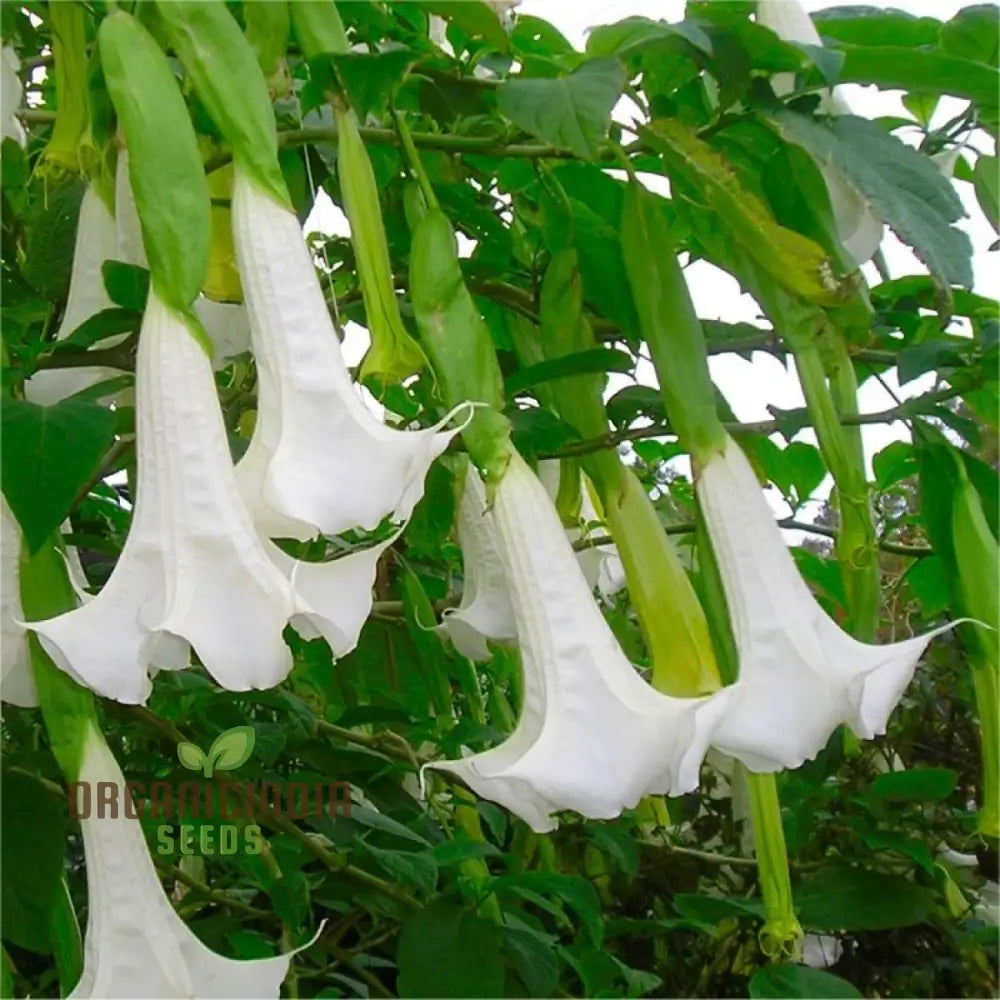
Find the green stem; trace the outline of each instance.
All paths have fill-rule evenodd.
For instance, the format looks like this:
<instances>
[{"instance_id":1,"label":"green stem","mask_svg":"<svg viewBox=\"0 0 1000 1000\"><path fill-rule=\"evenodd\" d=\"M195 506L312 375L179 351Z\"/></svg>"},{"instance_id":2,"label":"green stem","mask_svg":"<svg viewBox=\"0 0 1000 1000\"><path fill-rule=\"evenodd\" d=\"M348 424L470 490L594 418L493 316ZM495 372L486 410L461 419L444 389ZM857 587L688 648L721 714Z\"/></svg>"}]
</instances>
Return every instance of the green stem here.
<instances>
[{"instance_id":1,"label":"green stem","mask_svg":"<svg viewBox=\"0 0 1000 1000\"><path fill-rule=\"evenodd\" d=\"M865 473L859 430L848 431L840 425L844 413L838 412L833 391L829 385L818 345L811 343L806 346L793 346L796 368L824 459L834 481L841 523L835 546L835 554L843 574L854 636L864 641L873 641L877 630L879 608L879 586L876 536L871 514L869 485ZM850 378L840 375L840 398L848 409L857 410L856 397L849 399L846 391L853 381L853 371ZM850 362L845 355L844 364L850 368Z\"/></svg>"},{"instance_id":2,"label":"green stem","mask_svg":"<svg viewBox=\"0 0 1000 1000\"><path fill-rule=\"evenodd\" d=\"M431 183L413 141L411 132L405 121L405 117L401 111L393 110L393 116L408 163L413 174L419 185L427 206L431 210L439 210L439 205Z\"/></svg>"}]
</instances>

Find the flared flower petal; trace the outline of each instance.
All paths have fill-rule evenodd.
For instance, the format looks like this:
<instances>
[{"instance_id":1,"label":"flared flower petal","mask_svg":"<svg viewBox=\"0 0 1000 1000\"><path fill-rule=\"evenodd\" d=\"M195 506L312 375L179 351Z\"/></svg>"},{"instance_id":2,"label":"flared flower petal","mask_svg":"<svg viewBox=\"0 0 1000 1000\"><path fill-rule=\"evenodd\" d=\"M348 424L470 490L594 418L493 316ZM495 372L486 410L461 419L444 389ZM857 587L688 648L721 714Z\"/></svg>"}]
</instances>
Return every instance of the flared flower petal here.
<instances>
[{"instance_id":1,"label":"flared flower petal","mask_svg":"<svg viewBox=\"0 0 1000 1000\"><path fill-rule=\"evenodd\" d=\"M339 578L346 574L347 588L358 585L357 566L340 560L315 569L304 566L304 579L323 591L325 613L311 606L289 581L299 567L258 534L238 492L208 357L180 319L151 292L142 328L137 361L136 409L139 486L130 532L115 570L99 595L80 609L31 625L56 664L102 695L126 702L142 702L149 695L151 670L186 667L191 646L217 682L231 690L274 687L289 671L292 657L281 636L286 623L338 636L341 647L357 633L370 605L374 555L360 554L361 561L372 559L367 586L342 607L335 597L343 592Z\"/></svg>"},{"instance_id":2,"label":"flared flower petal","mask_svg":"<svg viewBox=\"0 0 1000 1000\"><path fill-rule=\"evenodd\" d=\"M764 772L796 767L822 750L835 728L845 722L863 739L884 733L888 718L913 675L916 663L932 638L952 625L894 644L878 646L858 642L846 634L820 607L798 572L751 467L738 445L729 439L724 452L712 458L698 474L696 489L725 589L740 665L739 682L724 690L731 694L730 710L714 730L712 746L742 761L752 771Z\"/></svg>"},{"instance_id":3,"label":"flared flower petal","mask_svg":"<svg viewBox=\"0 0 1000 1000\"><path fill-rule=\"evenodd\" d=\"M65 312L55 339L64 340L86 321L114 304L106 293L102 271L103 262L116 258L117 236L115 220L93 187L88 186L82 198L77 227L69 290ZM39 405L52 405L97 383L119 377L123 372L112 368L95 366L58 369L45 369L35 372L25 384L25 398ZM102 348L113 346L122 338L109 338L97 345Z\"/></svg>"},{"instance_id":4,"label":"flared flower petal","mask_svg":"<svg viewBox=\"0 0 1000 1000\"><path fill-rule=\"evenodd\" d=\"M212 365L217 370L226 366L232 359L250 351L250 325L247 306L243 303L217 302L202 296L194 302L194 309L208 336L213 348Z\"/></svg>"},{"instance_id":5,"label":"flared flower petal","mask_svg":"<svg viewBox=\"0 0 1000 1000\"><path fill-rule=\"evenodd\" d=\"M458 538L463 556L464 579L461 602L458 608L446 611L438 628L439 633L448 637L461 655L474 660L489 660L491 655L486 641L515 642L517 637L514 615L501 558L487 514L485 490L481 478L470 463L468 468L458 511Z\"/></svg>"},{"instance_id":6,"label":"flared flower petal","mask_svg":"<svg viewBox=\"0 0 1000 1000\"><path fill-rule=\"evenodd\" d=\"M0 495L0 698L9 703L25 707L33 707L39 705L31 668L24 627L21 623L23 616L20 595L20 571L21 530L5 499Z\"/></svg>"},{"instance_id":7,"label":"flared flower petal","mask_svg":"<svg viewBox=\"0 0 1000 1000\"><path fill-rule=\"evenodd\" d=\"M717 719L725 712L729 695L724 691L710 699L674 699L654 691L630 665L595 603L546 490L522 459L515 453L489 514L510 589L524 670L523 708L517 727L507 742L484 753L430 765L456 774L481 796L500 803L541 833L555 827L552 813L571 809L590 818L613 818L648 794L687 792L697 785L699 768Z\"/></svg>"},{"instance_id":8,"label":"flared flower petal","mask_svg":"<svg viewBox=\"0 0 1000 1000\"><path fill-rule=\"evenodd\" d=\"M248 961L225 958L205 946L175 912L160 884L139 822L118 809L114 818L92 811L81 822L87 870L88 907L83 974L70 996L73 1000L123 998L277 998L294 953ZM124 803L129 792L120 768L100 734L92 728L85 743L79 781L87 784L96 798L98 784L109 783L117 787L117 803Z\"/></svg>"},{"instance_id":9,"label":"flared flower petal","mask_svg":"<svg viewBox=\"0 0 1000 1000\"><path fill-rule=\"evenodd\" d=\"M312 538L319 532L332 535L354 528L374 529L386 516L405 521L422 495L426 472L432 461L443 452L458 429L401 431L384 426L367 408L351 382L314 268L295 215L265 194L237 167L234 186L233 217L236 249L251 319L252 342L258 367L259 390L257 420L251 444L236 470L240 489L258 527L272 537Z\"/></svg>"}]
</instances>

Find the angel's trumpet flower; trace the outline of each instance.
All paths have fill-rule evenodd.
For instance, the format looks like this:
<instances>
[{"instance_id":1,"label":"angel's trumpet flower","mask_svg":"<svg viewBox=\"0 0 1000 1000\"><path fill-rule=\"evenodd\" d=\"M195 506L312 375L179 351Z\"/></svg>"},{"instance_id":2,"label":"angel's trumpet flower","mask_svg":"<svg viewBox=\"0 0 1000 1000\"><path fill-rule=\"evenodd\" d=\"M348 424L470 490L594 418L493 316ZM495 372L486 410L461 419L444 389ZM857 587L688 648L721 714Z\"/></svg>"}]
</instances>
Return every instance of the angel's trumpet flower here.
<instances>
[{"instance_id":1,"label":"angel's trumpet flower","mask_svg":"<svg viewBox=\"0 0 1000 1000\"><path fill-rule=\"evenodd\" d=\"M0 495L0 696L2 700L20 706L31 707L39 704L32 674L24 626L20 623L23 616L20 595L20 569L21 531L5 499Z\"/></svg>"},{"instance_id":2,"label":"angel's trumpet flower","mask_svg":"<svg viewBox=\"0 0 1000 1000\"><path fill-rule=\"evenodd\" d=\"M883 235L883 221L872 210L860 193L834 165L819 163L819 167L827 187L840 241L856 264L861 265L870 259L878 249ZM757 0L757 22L772 30L782 40L820 47L823 43L809 15L797 0ZM823 91L820 98L820 111L834 115L849 115L853 111L836 86L832 91ZM794 76L783 73L773 76L774 91L781 97L794 90Z\"/></svg>"},{"instance_id":3,"label":"angel's trumpet flower","mask_svg":"<svg viewBox=\"0 0 1000 1000\"><path fill-rule=\"evenodd\" d=\"M441 431L444 421L429 430L401 431L384 426L368 409L350 379L311 258L294 213L277 202L237 165L234 188L233 213L236 248L251 318L251 331L259 378L259 405L253 438L236 471L240 489L260 529L273 537L310 538L318 533L334 534L357 527L374 528L387 516L406 520L423 493L424 477L432 461L443 452L458 429Z\"/></svg>"},{"instance_id":4,"label":"angel's trumpet flower","mask_svg":"<svg viewBox=\"0 0 1000 1000\"><path fill-rule=\"evenodd\" d=\"M138 818L131 814L125 777L99 732L91 725L86 733L78 781L95 797L99 787L103 797L109 785L116 787L116 810L82 810L81 824L87 868L88 912L82 976L70 996L72 1000L91 998L277 998L294 952L263 959L241 961L220 956L202 943L173 909L158 879Z\"/></svg>"},{"instance_id":5,"label":"angel's trumpet flower","mask_svg":"<svg viewBox=\"0 0 1000 1000\"><path fill-rule=\"evenodd\" d=\"M191 646L218 683L232 690L274 687L289 671L292 660L281 633L288 622L308 636L323 634L338 655L352 648L369 609L376 559L388 542L329 563L298 564L257 534L238 491L208 358L181 318L151 291L140 336L136 380L136 409L139 488L129 534L115 571L98 596L84 607L51 619L30 623L48 653L61 668L98 693L125 702L143 702L150 691L149 669L186 667Z\"/></svg>"},{"instance_id":6,"label":"angel's trumpet flower","mask_svg":"<svg viewBox=\"0 0 1000 1000\"><path fill-rule=\"evenodd\" d=\"M23 93L19 72L19 60L16 52L10 45L3 45L0 55L0 140L9 138L23 146L26 140L25 132L17 117Z\"/></svg>"},{"instance_id":7,"label":"angel's trumpet flower","mask_svg":"<svg viewBox=\"0 0 1000 1000\"><path fill-rule=\"evenodd\" d=\"M117 233L115 219L94 187L88 185L82 199L78 220L68 297L64 315L55 339L62 340L68 337L85 321L114 305L105 289L102 268L103 262L117 257ZM36 372L25 384L25 396L29 401L42 405L52 405L99 382L114 378L123 373L113 368L95 366L60 369L46 369ZM116 341L108 339L99 346L112 346Z\"/></svg>"},{"instance_id":8,"label":"angel's trumpet flower","mask_svg":"<svg viewBox=\"0 0 1000 1000\"><path fill-rule=\"evenodd\" d=\"M716 721L725 710L728 698L724 691L709 699L678 699L659 694L647 684L626 659L591 594L547 492L516 452L497 490L494 506L489 514L511 593L524 671L524 694L520 720L513 734L501 746L460 760L436 762L431 766L455 773L481 796L503 805L541 833L554 828L553 812L572 809L590 818L613 818L650 793L683 793L696 787L700 765Z\"/></svg>"},{"instance_id":9,"label":"angel's trumpet flower","mask_svg":"<svg viewBox=\"0 0 1000 1000\"><path fill-rule=\"evenodd\" d=\"M460 654L474 660L488 660L491 656L486 641L515 642L517 636L514 614L501 557L487 513L486 493L481 478L470 463L467 470L458 510L457 529L459 542L463 556L464 581L461 602L458 608L446 611L438 628L439 633L448 636Z\"/></svg>"},{"instance_id":10,"label":"angel's trumpet flower","mask_svg":"<svg viewBox=\"0 0 1000 1000\"><path fill-rule=\"evenodd\" d=\"M701 467L695 486L722 578L739 658L739 681L727 690L734 698L725 717L715 727L711 746L741 760L751 771L766 772L795 767L819 753L836 727L845 722L859 737L869 739L884 732L889 717L912 677L918 659L934 636L951 628L950 624L917 638L882 646L865 644L850 637L822 610L799 574L751 466L737 444L728 438L723 449Z\"/></svg>"}]
</instances>

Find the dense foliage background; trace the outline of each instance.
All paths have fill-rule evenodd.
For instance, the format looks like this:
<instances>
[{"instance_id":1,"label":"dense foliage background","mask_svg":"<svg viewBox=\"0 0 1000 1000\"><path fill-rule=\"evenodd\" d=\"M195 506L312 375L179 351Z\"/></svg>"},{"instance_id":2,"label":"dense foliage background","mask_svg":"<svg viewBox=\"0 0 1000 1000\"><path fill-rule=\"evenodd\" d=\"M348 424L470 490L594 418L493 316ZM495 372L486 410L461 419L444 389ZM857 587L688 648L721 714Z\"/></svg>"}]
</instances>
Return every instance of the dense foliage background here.
<instances>
[{"instance_id":1,"label":"dense foliage background","mask_svg":"<svg viewBox=\"0 0 1000 1000\"><path fill-rule=\"evenodd\" d=\"M355 651L334 664L327 645L290 636L296 668L277 690L246 695L222 692L199 670L159 674L148 708L102 703L104 730L129 780L188 780L175 752L179 740L207 747L223 729L250 723L257 746L240 779L349 781L355 793L350 816L265 820L266 851L227 857L153 853L173 901L201 938L221 953L250 959L292 946L326 918L325 935L294 961L289 996L789 996L819 995L980 996L996 994L996 885L997 847L975 833L981 775L973 692L961 633L934 642L883 739L861 744L838 733L817 759L778 779L798 917L808 934L807 958L824 946L839 987L799 966L775 966L759 949L760 904L742 778L724 761L709 761L698 793L599 823L568 816L546 836L434 776L424 802L416 778L420 762L498 743L511 728L519 682L516 657L504 649L474 668L428 628L462 589L449 456L432 467L423 503L379 569L375 610ZM772 124L782 108L771 85L773 73L800 73L787 104L810 113L819 86L841 80L905 90L908 117L877 122L927 157L959 149L953 180L996 226L997 18L993 6L971 7L947 23L869 7L826 10L818 22L827 50L797 48L752 22L752 2L690 0L683 24L629 20L595 30L580 54L546 21L474 2L352 3L340 5L357 53L338 58L336 80L362 116L405 316L409 234L402 203L406 169L391 111L404 115L443 209L471 244L463 267L501 355L518 448L537 459L618 446L655 496L664 525L690 553L693 497L655 389L633 380L642 345L619 246L622 183L606 115L621 93L636 116L674 119L696 131L785 226L811 235L808 177L789 174L790 147ZM962 448L996 532L997 303L971 291L968 252L939 210L946 179L912 172L902 146L844 133L837 154L870 201L928 265L928 273L875 277L870 326L848 345L858 379L934 375L934 387L864 421L931 422ZM102 355L128 379L145 289L133 269L111 268L105 278L117 307L56 353L51 343L66 297L82 181L57 184L34 169L55 111L47 4L3 3L2 37L17 50L27 91L27 146L6 139L2 155L4 388L12 393L37 368L77 363L86 345L126 331L130 338ZM80 966L73 916L87 913L82 847L38 711L3 706L3 886L4 996L54 995ZM132 410L85 402L51 410L46 428L5 430L5 449L22 455L30 432L34 465L4 463L4 488L37 497L38 518L69 519L67 541L79 548L92 589L105 582L129 530ZM872 458L882 587L880 639L911 635L954 615L947 555L933 549L933 519L949 491L909 440L898 440ZM340 203L331 115L321 87L292 47L286 60L294 88L276 101L285 176L303 221L321 190ZM561 365L533 357L541 276L570 231L577 246L589 321L609 351ZM797 523L826 476L818 449L800 437L808 415L775 409L772 421L734 429ZM657 147L612 123L610 131L643 173L669 175L674 189L662 208L690 256L726 265L725 237L704 194L714 180L669 166ZM545 382L589 367L635 382L610 397L608 438L584 442L546 406ZM839 513L829 506L794 553L801 571L834 618L847 616L842 572L830 553ZM339 321L365 323L349 239L311 235ZM245 448L255 402L253 363L243 357L217 375L234 454ZM781 329L715 321L705 324L713 353L786 355ZM400 418L429 420L439 407L427 373L398 388L371 387ZM638 666L650 661L625 591L604 602L611 625ZM190 97L209 162L225 162L209 121ZM941 95L963 99L962 112L938 128L928 125ZM430 37L429 14L444 15L452 57ZM86 3L93 30L105 5Z\"/></svg>"}]
</instances>

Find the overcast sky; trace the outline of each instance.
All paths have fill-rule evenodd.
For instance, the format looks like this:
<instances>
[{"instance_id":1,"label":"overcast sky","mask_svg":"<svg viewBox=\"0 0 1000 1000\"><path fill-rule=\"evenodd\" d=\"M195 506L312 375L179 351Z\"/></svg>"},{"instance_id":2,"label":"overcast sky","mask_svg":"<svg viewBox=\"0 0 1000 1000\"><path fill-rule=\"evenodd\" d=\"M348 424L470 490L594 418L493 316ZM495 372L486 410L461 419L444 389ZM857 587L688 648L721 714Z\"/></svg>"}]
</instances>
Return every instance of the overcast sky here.
<instances>
[{"instance_id":1,"label":"overcast sky","mask_svg":"<svg viewBox=\"0 0 1000 1000\"><path fill-rule=\"evenodd\" d=\"M768 419L768 404L784 409L804 405L796 379L779 360L757 352L750 363L732 355L712 359L713 376L741 421ZM543 17L555 25L578 48L584 48L588 28L635 15L674 21L683 19L684 0L523 0L518 11ZM700 261L687 269L687 276L700 317L730 321L760 321L759 311L751 298L741 294L735 280L706 263ZM969 217L960 223L974 244L976 287L987 295L996 283L996 255L986 251L996 237L980 211L969 184L956 184ZM911 117L900 102L901 92L880 92L877 88L849 85L841 89L856 114L868 117L887 115ZM891 274L897 276L925 271L910 251L887 230L882 249ZM954 0L896 0L891 4L879 5L946 20L967 4ZM863 430L868 458L891 441L908 434L903 423L865 426ZM330 232L346 232L346 220L324 195L307 226ZM891 396L872 378L861 390L862 412L882 410L895 404ZM354 331L348 341L349 362L355 364L364 352L367 339L361 331ZM963 102L943 98L931 124L947 121L963 106ZM904 386L901 396L927 391L934 379L931 375ZM641 361L637 374L641 382L655 385L655 376L647 363ZM803 5L811 12L839 4L808 0ZM993 152L990 141L980 133L975 143L986 152ZM870 264L864 271L873 285L879 280ZM816 442L811 431L803 431L799 439ZM828 492L828 483L818 491L816 502ZM919 141L916 129L911 142Z\"/></svg>"}]
</instances>

